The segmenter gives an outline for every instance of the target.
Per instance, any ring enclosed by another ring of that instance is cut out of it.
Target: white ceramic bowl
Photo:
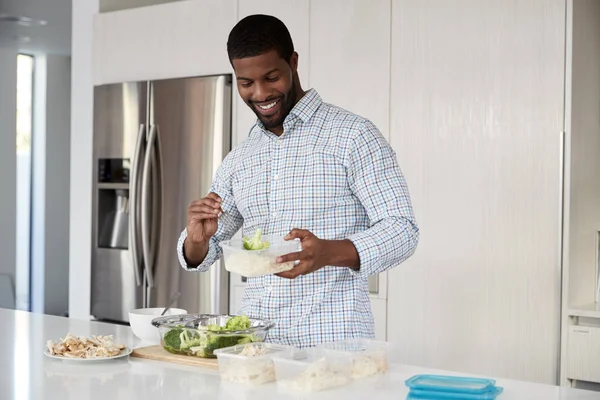
[[[154,327],[151,323],[152,319],[159,317],[165,307],[159,307],[157,308],[144,308],[132,310],[129,313],[129,317],[130,325],[135,336],[137,337],[147,344],[160,344],[160,340],[161,340],[158,328]],[[164,315],[172,315],[187,314],[187,310],[176,308],[172,308]]]

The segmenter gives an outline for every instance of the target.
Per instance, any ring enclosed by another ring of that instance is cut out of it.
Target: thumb
[[[307,230],[301,229],[297,229],[295,228],[290,231],[284,238],[284,240],[287,240],[300,239],[301,241],[305,239],[311,235],[311,232]]]

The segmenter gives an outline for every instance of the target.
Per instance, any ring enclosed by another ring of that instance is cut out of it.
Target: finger
[[[200,206],[195,206],[190,208],[189,211],[191,214],[199,213],[203,213],[217,215],[223,211],[219,208],[215,208],[205,205],[198,205]]]
[[[284,237],[284,240],[292,240],[297,238],[301,240],[302,240],[312,235],[312,233],[311,232],[307,230],[294,228]]]
[[[222,200],[216,193],[212,192],[211,192],[205,197],[214,200],[220,203],[222,202]]]
[[[188,206],[188,210],[197,209],[202,206],[208,206],[212,208],[219,209],[220,209],[221,205],[222,204],[212,199],[203,198],[203,199],[198,200],[194,201]]]
[[[278,263],[293,262],[298,260],[302,260],[306,259],[307,255],[302,251],[298,252],[290,253],[277,257],[276,262]]]
[[[308,266],[309,265],[305,263],[301,263],[294,267],[293,269],[276,274],[274,275],[287,279],[294,279],[301,275],[304,275],[309,273],[310,272]]]
[[[196,221],[200,222],[201,221],[213,219],[213,220],[217,220],[217,216],[212,213],[209,214],[205,213],[196,213],[191,215],[190,216],[190,221]]]
[[[220,212],[223,212],[220,203],[217,202],[211,199],[203,199],[201,200],[193,203],[189,206],[188,211],[199,211],[203,210],[203,207],[208,207],[211,211],[208,212],[212,212],[212,210],[218,210],[217,215],[219,211]]]

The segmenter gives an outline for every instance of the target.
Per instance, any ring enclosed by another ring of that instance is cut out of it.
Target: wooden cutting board
[[[131,356],[140,358],[181,364],[201,367],[214,370],[218,370],[218,363],[217,359],[213,359],[190,356],[179,355],[170,353],[163,349],[160,345],[137,348],[132,351]]]

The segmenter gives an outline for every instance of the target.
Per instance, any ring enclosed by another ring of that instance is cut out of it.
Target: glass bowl
[[[203,314],[185,314],[179,315],[159,317],[152,320],[152,325],[158,328],[162,346],[166,351],[177,354],[207,358],[216,358],[214,351],[221,348],[225,348],[241,344],[256,342],[264,342],[267,332],[275,325],[271,321],[243,316]],[[226,329],[227,322],[235,317],[247,319],[249,327],[245,329]]]

